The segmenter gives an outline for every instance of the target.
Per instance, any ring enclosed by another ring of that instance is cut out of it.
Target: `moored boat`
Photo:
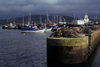
[[[40,29],[36,28],[38,29],[34,28],[21,28],[21,32],[26,32],[26,33],[30,32],[28,33],[35,32],[33,33],[37,32],[40,32],[41,33],[45,32],[45,28]]]

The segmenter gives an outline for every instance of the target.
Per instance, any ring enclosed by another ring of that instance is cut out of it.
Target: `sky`
[[[47,11],[49,14],[50,15],[60,15],[64,16],[62,15],[67,16],[83,16],[86,11],[88,14],[88,15],[93,16],[99,16],[100,14],[100,0],[0,0],[0,18],[4,18],[15,17],[19,16],[28,15],[30,11],[32,14],[43,14],[45,15]]]

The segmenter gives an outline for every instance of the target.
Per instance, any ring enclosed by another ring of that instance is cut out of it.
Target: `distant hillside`
[[[33,22],[34,23],[40,23],[40,15],[33,15],[32,14],[31,19]],[[6,20],[8,19],[1,19],[0,21],[0,25],[10,24],[9,23],[10,19]],[[18,24],[22,24],[23,17],[17,17],[15,18],[15,22]],[[71,17],[67,16],[63,16],[63,17],[64,19],[62,20],[63,22],[65,18],[66,23],[67,22],[70,22],[74,19]],[[42,15],[41,18],[42,18],[42,22],[45,23],[47,18],[45,15]],[[24,22],[27,23],[28,23],[28,16],[24,16]],[[50,21],[53,23],[54,21],[54,16],[49,16]],[[57,17],[55,17],[55,22],[57,22]],[[11,20],[14,20],[14,19],[11,18]],[[59,17],[59,16],[58,15],[58,17]]]

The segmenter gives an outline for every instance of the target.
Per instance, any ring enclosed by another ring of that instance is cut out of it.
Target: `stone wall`
[[[51,56],[51,59],[55,59],[60,62],[65,64],[69,64],[70,62],[70,64],[74,63],[78,63],[83,61],[88,58],[87,53],[88,55],[88,36],[83,36],[85,37],[77,38],[48,38],[47,41],[47,55],[49,59]]]
[[[89,50],[89,55],[91,55],[91,54],[94,50],[100,40],[100,30],[95,30],[97,31],[92,31],[92,33],[93,34],[89,35],[89,47],[88,52]]]
[[[81,63],[87,60],[88,58],[92,53],[100,40],[100,30],[95,30],[97,31],[92,31],[92,34],[89,34],[85,36],[83,36],[79,38],[62,38],[64,37],[59,38],[55,38],[51,37],[47,38],[47,61],[51,60],[49,61],[53,62],[51,61],[57,61],[61,63],[68,64],[72,64]]]

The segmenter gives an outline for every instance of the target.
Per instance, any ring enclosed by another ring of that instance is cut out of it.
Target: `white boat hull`
[[[50,29],[46,29],[46,31],[51,31],[52,29],[51,27]]]
[[[34,31],[30,30],[24,30],[21,32],[26,33],[32,33],[30,32],[37,33],[44,33],[45,31],[45,29],[41,30]]]

